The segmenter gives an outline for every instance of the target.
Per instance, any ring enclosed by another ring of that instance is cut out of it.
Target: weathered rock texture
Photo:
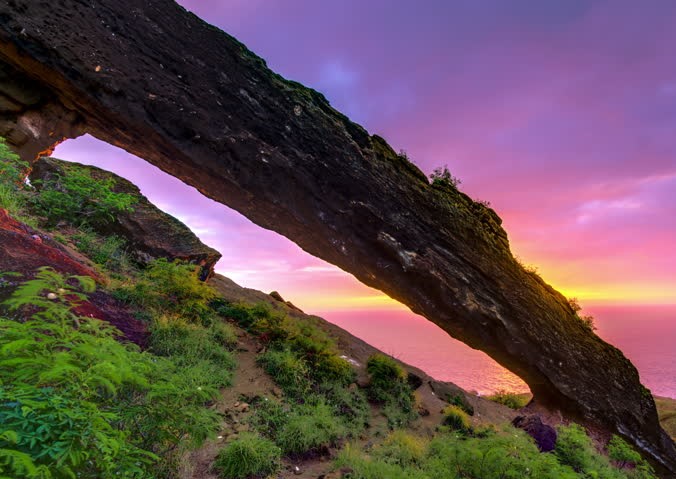
[[[44,184],[66,174],[66,169],[76,168],[87,171],[93,178],[100,180],[112,179],[114,183],[113,191],[133,195],[136,199],[132,211],[118,213],[112,222],[99,229],[99,233],[119,235],[127,240],[131,254],[138,262],[145,264],[156,258],[180,259],[202,267],[201,279],[205,280],[213,274],[213,268],[221,256],[219,252],[207,246],[185,225],[177,219],[154,206],[140,191],[135,185],[113,173],[95,167],[66,162],[53,158],[44,157],[34,163],[29,179],[37,185],[39,180]]]
[[[451,188],[431,187],[418,169],[395,154],[382,138],[372,136],[332,108],[320,94],[277,76],[242,44],[167,0],[57,0],[53,1],[11,0],[0,4],[0,57],[9,67],[31,81],[26,83],[42,100],[31,105],[10,91],[6,96],[24,109],[1,113],[6,127],[20,132],[9,138],[26,159],[48,148],[61,137],[86,132],[136,154],[195,187],[204,194],[235,209],[259,225],[283,234],[311,253],[355,275],[362,282],[388,293],[474,348],[481,349],[525,380],[540,403],[595,421],[624,435],[672,473],[676,471],[676,447],[660,428],[653,398],[640,384],[637,371],[621,352],[589,332],[575,315],[564,297],[514,261],[497,215]],[[13,72],[0,90],[6,92],[16,77]]]

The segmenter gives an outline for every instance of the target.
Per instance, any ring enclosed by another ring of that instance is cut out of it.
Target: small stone
[[[47,295],[47,299],[52,300],[56,300],[58,296],[54,293],[48,293]]]

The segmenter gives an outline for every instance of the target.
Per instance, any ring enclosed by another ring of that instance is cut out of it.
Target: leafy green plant
[[[330,382],[324,382],[315,387],[317,396],[323,399],[327,404],[331,405],[336,413],[342,418],[349,429],[348,435],[353,436],[357,436],[368,424],[370,420],[370,409],[364,391],[356,387],[350,388],[346,388],[342,383]]]
[[[469,421],[469,417],[460,407],[453,405],[448,405],[443,410],[443,424],[450,427],[453,430],[461,432],[471,432],[471,426]]]
[[[0,471],[27,470],[26,474],[40,474],[40,466],[46,466],[52,477],[113,478],[173,477],[172,468],[184,449],[197,446],[217,431],[219,415],[208,407],[217,396],[219,388],[228,383],[233,364],[231,355],[223,346],[228,337],[227,328],[198,329],[197,325],[185,323],[188,333],[155,338],[165,357],[140,352],[136,347],[115,341],[119,332],[105,322],[75,315],[71,308],[93,290],[94,285],[90,278],[74,277],[65,278],[48,268],[41,268],[33,280],[20,284],[6,303],[11,309],[14,319],[0,318],[0,423],[5,433],[0,441]],[[22,454],[31,458],[36,469],[24,463]]]
[[[266,477],[279,469],[281,464],[281,451],[274,443],[269,440],[251,433],[242,433],[240,437],[229,443],[225,448],[221,450],[213,466],[224,479],[244,479],[252,477]]]
[[[320,400],[313,404],[300,405],[293,409],[287,421],[281,428],[277,437],[277,442],[285,453],[294,454],[302,454],[310,452],[316,452],[335,444],[340,438],[345,436],[346,430],[341,420],[335,415],[331,406]]]
[[[4,183],[0,183],[0,208],[5,209],[9,212],[10,215],[15,216],[19,215],[23,212],[23,208],[25,203],[25,199],[15,187]]]
[[[381,354],[373,354],[367,361],[367,371],[370,375],[369,394],[372,400],[379,402],[383,402],[388,399],[391,393],[396,389],[398,384],[406,382],[407,374],[405,370],[393,359],[388,356]]]
[[[617,435],[613,435],[607,447],[609,458],[617,463],[620,468],[630,465],[634,466],[641,463],[642,459],[639,453],[632,448],[629,444]]]
[[[23,386],[0,390],[0,416],[3,426],[16,434],[15,449],[31,457],[36,463],[47,467],[55,478],[82,476],[107,478],[120,477],[143,477],[143,467],[157,459],[154,455],[135,446],[127,440],[127,433],[114,427],[115,415],[102,410],[94,403],[83,401],[67,392],[57,393],[54,389]],[[0,442],[0,448],[9,446]]]
[[[163,258],[151,262],[141,274],[137,282],[119,288],[113,293],[117,298],[130,304],[151,312],[155,317],[166,316],[175,316],[189,322],[197,323],[207,326],[216,319],[216,311],[209,305],[216,297],[216,293],[210,286],[199,280],[199,267],[178,261],[171,262]]]
[[[37,466],[30,455],[19,451],[14,447],[19,440],[19,436],[14,431],[0,430],[0,444],[12,445],[11,449],[0,447],[0,473],[2,478],[16,477],[20,477],[28,479],[51,479],[52,477],[48,467],[44,465]],[[14,476],[7,476],[10,472]]]
[[[132,262],[127,253],[127,241],[117,235],[111,235],[103,237],[86,227],[81,227],[71,238],[80,252],[81,252],[95,263],[104,267],[109,271],[120,272],[128,272],[132,267]]]
[[[451,174],[449,170],[447,164],[442,167],[436,167],[433,171],[429,176],[432,182],[432,185],[449,186],[456,188],[461,182],[461,180]]]
[[[7,185],[11,185],[18,189],[22,187],[29,165],[28,163],[24,161],[15,153],[10,149],[5,139],[0,136],[0,183]]]
[[[581,315],[579,314],[582,309],[577,298],[569,298],[568,302],[575,315],[582,323],[585,327],[591,331],[593,331],[597,329],[594,323],[594,317],[591,315]]]
[[[260,398],[256,398],[252,403],[254,407],[255,413],[249,418],[249,422],[254,429],[269,438],[274,439],[278,433],[288,420],[290,407],[276,400],[264,397]]]
[[[135,196],[125,193],[114,192],[115,182],[112,178],[102,179],[94,179],[87,170],[75,165],[64,166],[63,172],[41,184],[35,184],[39,189],[39,194],[33,196],[31,201],[34,211],[45,218],[45,223],[49,226],[53,226],[62,221],[77,226],[87,224],[100,227],[113,222],[118,214],[131,211],[137,200]]]
[[[368,396],[374,402],[383,404],[383,413],[387,418],[391,428],[404,426],[417,417],[415,409],[415,401],[413,392],[407,381],[407,373],[394,359],[379,353],[371,356],[367,362],[367,371],[370,376],[370,382],[368,388]]]
[[[400,430],[391,432],[374,452],[374,456],[388,463],[406,467],[414,466],[422,464],[426,455],[427,441],[422,438]]]
[[[590,439],[583,428],[575,423],[568,426],[560,426],[558,429],[558,435],[555,450],[555,452],[560,462],[569,466],[578,472],[588,470],[594,466],[594,449]]]
[[[292,397],[301,397],[309,392],[311,385],[308,379],[309,373],[309,368],[305,361],[295,353],[287,349],[281,350],[270,350],[258,356],[258,360],[266,371],[284,391],[288,395]]]
[[[502,404],[512,409],[518,410],[527,405],[529,401],[529,397],[525,394],[521,394],[510,392],[504,390],[500,390],[495,393],[486,397],[488,400]]]
[[[446,398],[447,402],[460,408],[469,415],[472,416],[474,415],[474,409],[473,407],[462,393],[452,394],[448,394]]]

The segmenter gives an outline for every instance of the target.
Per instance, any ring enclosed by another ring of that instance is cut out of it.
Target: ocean
[[[528,392],[528,387],[519,378],[496,363],[482,352],[473,349],[454,339],[434,324],[408,311],[372,311],[327,311],[314,313],[343,328],[385,352],[405,362],[418,367],[437,379],[453,382],[467,390],[487,394],[501,389],[517,392]],[[585,308],[584,313],[594,315],[598,335],[623,351],[638,369],[642,381],[655,395],[676,398],[676,305],[663,306],[602,306]]]

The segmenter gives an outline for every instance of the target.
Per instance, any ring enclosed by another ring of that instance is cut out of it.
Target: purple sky
[[[403,148],[426,173],[445,163],[463,182],[460,187],[475,198],[488,200],[503,218],[515,253],[527,264],[536,265],[544,278],[570,296],[578,296],[584,303],[676,303],[676,53],[676,3],[672,1],[445,1],[344,1],[182,0],[180,4],[239,39],[267,61],[272,70],[319,90],[339,109],[372,132],[384,136],[396,149]],[[255,226],[232,211],[203,198],[145,164],[86,137],[60,145],[54,156],[95,164],[111,169],[135,181],[152,200],[196,229],[204,241],[224,253],[218,269],[244,285],[269,291],[275,289],[309,310],[393,307],[382,295],[359,285],[353,278],[307,255],[287,240]]]

